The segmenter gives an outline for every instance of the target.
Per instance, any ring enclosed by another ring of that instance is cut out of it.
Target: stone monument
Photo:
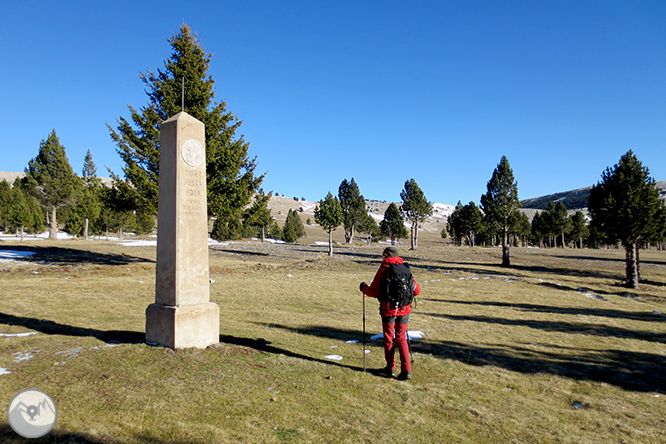
[[[146,342],[173,348],[203,348],[219,342],[219,306],[210,302],[209,281],[207,198],[206,176],[205,135],[204,124],[186,113],[182,112],[161,123],[158,216],[158,230],[155,301],[146,308]]]

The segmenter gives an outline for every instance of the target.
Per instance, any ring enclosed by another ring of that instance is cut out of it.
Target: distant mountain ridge
[[[520,201],[523,208],[528,209],[537,209],[546,210],[550,201],[555,203],[562,201],[568,210],[584,209],[588,207],[588,202],[592,186],[553,194],[527,199]],[[660,181],[655,183],[662,199],[666,200],[666,181]]]

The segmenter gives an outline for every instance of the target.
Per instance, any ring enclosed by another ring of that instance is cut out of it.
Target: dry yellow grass
[[[0,262],[0,333],[39,332],[28,337],[0,337],[0,366],[11,373],[0,376],[1,410],[5,411],[12,396],[27,387],[43,389],[56,400],[59,416],[55,429],[40,442],[114,443],[345,442],[543,443],[588,443],[597,442],[658,443],[666,441],[666,345],[666,300],[666,252],[642,252],[644,285],[636,291],[617,286],[623,275],[623,253],[616,250],[512,250],[513,269],[501,269],[499,249],[449,247],[436,236],[423,236],[419,251],[403,251],[424,291],[409,330],[422,330],[426,338],[412,343],[415,356],[413,381],[401,382],[364,373],[362,347],[345,341],[362,337],[362,302],[357,283],[373,278],[383,246],[338,246],[333,260],[326,258],[326,247],[312,246],[315,230],[299,245],[276,245],[242,242],[211,250],[211,299],[221,307],[221,344],[208,349],[175,351],[143,344],[144,308],[153,301],[155,250],[149,247],[125,247],[109,242],[58,241],[29,244],[3,243],[2,249],[29,249],[38,253],[32,259],[17,263]],[[366,300],[368,334],[381,332],[375,301]],[[383,366],[381,343],[369,341],[368,369]],[[1,417],[0,441],[22,443]],[[342,355],[342,362],[323,358],[329,354]]]

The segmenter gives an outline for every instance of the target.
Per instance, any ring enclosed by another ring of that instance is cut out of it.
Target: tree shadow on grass
[[[574,379],[602,382],[633,391],[666,393],[666,374],[662,370],[666,364],[666,356],[650,353],[634,352],[623,350],[606,350],[578,349],[549,346],[554,349],[560,349],[556,352],[537,351],[532,348],[501,344],[481,346],[447,341],[420,341],[413,346],[414,353],[429,353],[443,358],[454,359],[469,365],[480,366],[494,366],[526,374],[547,373]]]
[[[245,250],[237,250],[218,248],[211,248],[211,251],[214,251],[218,253],[239,256],[250,256],[267,257],[272,255],[268,253]]]
[[[179,440],[166,440],[157,438],[150,436],[146,433],[134,435],[127,439],[122,439],[105,436],[98,439],[89,436],[83,432],[73,432],[59,431],[57,420],[54,429],[41,438],[26,439],[20,436],[6,423],[0,423],[0,441],[4,444],[27,444],[25,443],[44,444],[62,443],[73,444],[124,444],[140,442],[148,444],[208,444],[204,441],[188,439],[187,441]]]
[[[620,276],[612,271],[575,269],[571,268],[538,266],[532,266],[515,264],[508,267],[502,267],[498,264],[494,263],[452,262],[439,260],[423,265],[416,263],[408,263],[414,269],[422,269],[426,271],[452,272],[469,273],[491,276],[517,278],[534,277],[535,274],[543,276],[547,275],[564,276],[570,276],[582,278],[592,278],[617,280]],[[442,265],[432,265],[436,262]]]
[[[81,337],[93,337],[104,342],[110,343],[136,344],[145,342],[145,333],[132,331],[120,330],[101,330],[81,327],[77,327],[48,320],[17,316],[9,314],[0,313],[0,324],[19,326],[50,335],[59,335]]]
[[[34,252],[34,255],[22,257],[21,260],[28,262],[44,262],[52,264],[65,265],[87,263],[109,265],[127,265],[133,263],[154,263],[155,261],[150,259],[124,254],[115,254],[101,253],[75,249],[58,247],[33,245],[29,246],[16,246],[12,245],[9,249],[13,251],[25,251]]]
[[[592,336],[611,337],[622,339],[633,339],[658,343],[662,343],[666,342],[666,333],[657,333],[627,329],[598,324],[574,322],[565,322],[558,320],[546,321],[542,320],[522,319],[510,319],[497,317],[481,316],[455,315],[424,313],[423,315],[451,320],[461,322],[467,321],[500,325],[514,327],[525,327],[552,332],[575,334],[580,334]]]
[[[587,260],[592,261],[608,262],[613,263],[613,262],[622,263],[626,263],[626,259],[623,257],[605,257],[587,256],[579,255],[575,256],[557,255],[552,256],[563,259]],[[666,261],[645,260],[641,259],[640,262],[641,264],[662,265],[666,265]],[[621,251],[624,255],[624,249],[618,251]]]
[[[604,317],[614,319],[625,319],[634,321],[666,323],[666,317],[658,316],[648,312],[633,312],[618,310],[589,308],[567,307],[559,307],[546,305],[528,304],[485,301],[469,301],[430,299],[429,301],[455,304],[459,305],[482,306],[505,308],[509,308],[526,312],[532,312],[547,313],[567,315]],[[563,290],[571,290],[564,286]]]

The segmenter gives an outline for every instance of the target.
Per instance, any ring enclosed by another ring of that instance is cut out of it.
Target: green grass
[[[643,285],[637,291],[618,286],[623,276],[623,252],[615,250],[550,250],[512,249],[512,269],[498,268],[500,249],[445,247],[426,238],[417,252],[403,251],[423,291],[409,329],[423,331],[426,339],[412,342],[415,358],[412,382],[383,379],[363,370],[362,345],[344,342],[362,337],[362,302],[357,283],[373,279],[382,247],[337,247],[334,259],[328,260],[325,247],[236,244],[211,252],[211,300],[221,308],[221,343],[204,350],[172,350],[143,344],[144,310],[154,299],[154,247],[125,247],[107,242],[69,241],[3,244],[2,249],[30,249],[38,254],[23,263],[0,263],[0,333],[40,332],[27,337],[0,337],[0,366],[12,373],[0,376],[0,410],[5,411],[13,395],[26,388],[38,388],[52,395],[58,407],[58,420],[51,434],[34,442],[111,443],[347,442],[540,443],[658,443],[666,441],[666,316],[653,314],[666,311],[666,252],[641,252]],[[382,331],[376,301],[366,298],[367,336]],[[367,369],[384,366],[381,343],[368,341]],[[24,443],[11,429],[3,413],[0,419],[0,442]],[[32,353],[32,359],[15,362],[18,354]],[[328,354],[342,355],[343,361],[326,360]]]

